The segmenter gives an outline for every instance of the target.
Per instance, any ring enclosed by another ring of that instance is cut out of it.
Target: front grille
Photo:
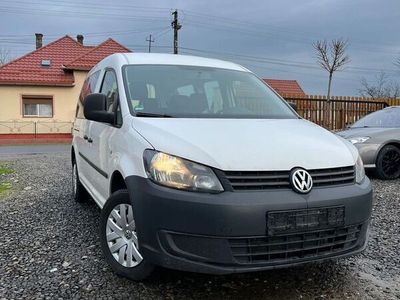
[[[282,264],[305,260],[311,258],[315,259],[321,257],[337,254],[348,251],[356,245],[361,231],[362,225],[345,227],[281,235],[271,236],[235,238],[228,239],[234,259],[240,264],[261,264],[265,263]]]
[[[289,181],[290,171],[225,171],[224,175],[234,191],[251,190],[280,189],[290,189],[290,179]],[[348,167],[344,167],[324,169],[308,170],[313,179],[313,186],[315,187],[330,186],[335,185],[350,184],[354,183],[355,175],[354,166],[350,166]]]

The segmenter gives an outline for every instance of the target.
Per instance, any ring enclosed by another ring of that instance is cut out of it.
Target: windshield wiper
[[[163,114],[153,113],[143,112],[137,111],[136,113],[135,111],[135,116],[142,117],[148,117],[165,118],[173,118],[173,116],[167,114]]]

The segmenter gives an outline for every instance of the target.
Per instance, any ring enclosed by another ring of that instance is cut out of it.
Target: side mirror
[[[116,123],[115,122],[115,113],[106,111],[106,95],[98,93],[94,93],[89,95],[85,97],[84,102],[84,115],[86,119],[94,121],[112,124]]]
[[[288,103],[297,113],[297,104],[293,102],[288,102]]]

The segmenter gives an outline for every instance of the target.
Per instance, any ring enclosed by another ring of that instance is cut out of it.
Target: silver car
[[[358,149],[366,168],[374,168],[378,177],[382,179],[395,179],[400,177],[400,106],[392,106],[370,114],[359,120],[346,130],[338,133],[338,134],[353,143]]]

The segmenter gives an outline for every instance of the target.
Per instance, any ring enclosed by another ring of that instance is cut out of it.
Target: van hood
[[[208,119],[160,118],[146,118],[134,117],[132,124],[135,130],[145,138],[156,150],[184,158],[216,168],[224,170],[241,170],[245,171],[258,170],[289,170],[295,167],[302,167],[306,169],[314,169],[338,167],[354,165],[357,157],[357,151],[353,145],[343,139],[308,121],[300,119]]]

